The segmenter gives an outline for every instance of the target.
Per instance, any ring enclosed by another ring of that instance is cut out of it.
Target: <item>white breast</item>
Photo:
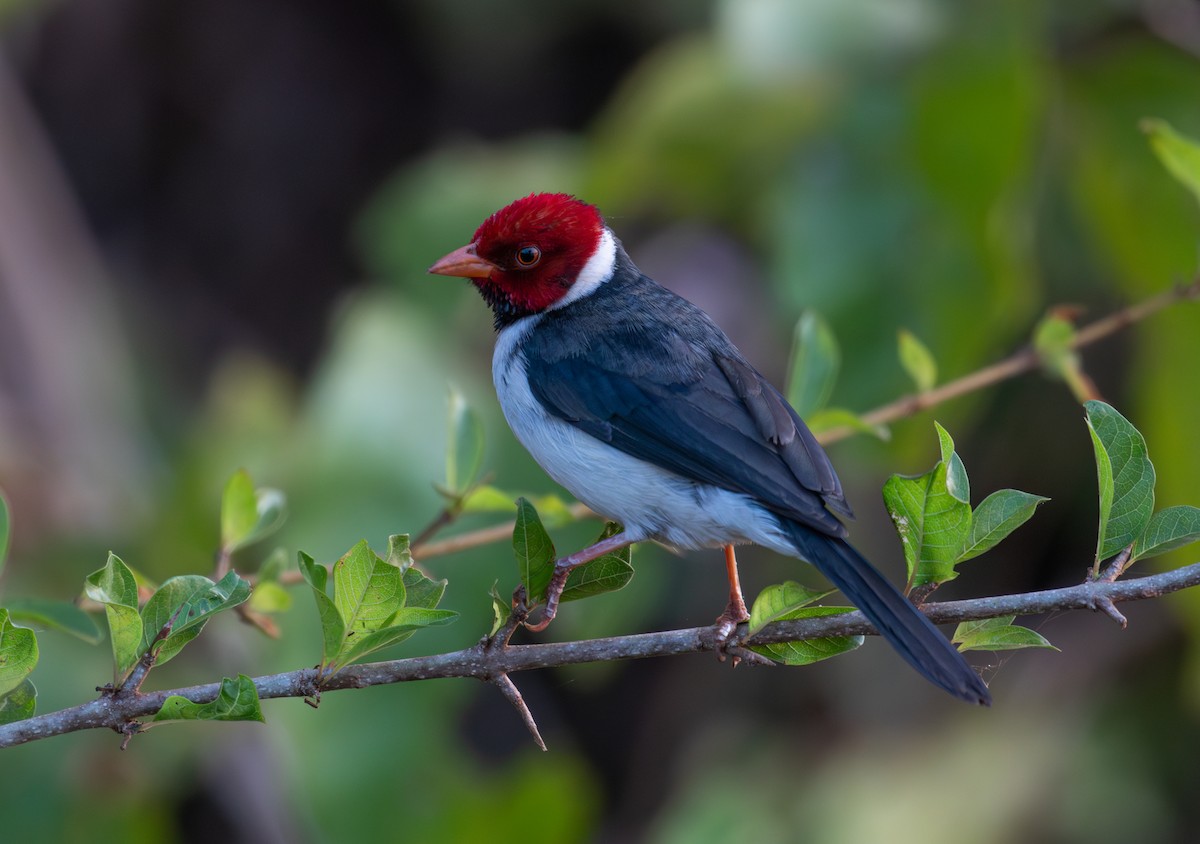
[[[541,314],[525,317],[500,331],[493,359],[493,376],[497,394],[507,422],[520,442],[551,477],[597,513],[621,524],[635,540],[654,538],[679,548],[695,548],[754,542],[791,556],[795,554],[773,515],[746,496],[706,484],[697,483],[621,452],[546,412],[530,391],[521,344],[522,338],[539,323]]]

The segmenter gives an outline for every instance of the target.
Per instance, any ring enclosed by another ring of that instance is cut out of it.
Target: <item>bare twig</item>
[[[862,421],[872,426],[884,424],[919,413],[951,399],[956,398],[1037,369],[1042,364],[1038,355],[1033,347],[1024,347],[1005,359],[923,393],[908,395],[861,415]],[[1077,349],[1085,347],[1180,301],[1200,298],[1200,276],[1189,284],[1177,286],[1144,301],[1130,306],[1077,330],[1071,347]],[[829,444],[850,437],[855,431],[842,427],[823,432],[816,438],[823,444]]]
[[[348,666],[320,683],[323,692],[437,678],[474,678],[493,683],[493,678],[521,671],[585,663],[669,656],[713,650],[717,645],[712,627],[694,628],[572,642],[496,647],[488,647],[486,641],[457,652],[384,662]],[[1038,592],[927,604],[920,609],[935,623],[959,622],[1012,615],[1027,615],[1101,607],[1105,601],[1119,602],[1152,598],[1200,585],[1200,562],[1177,570],[1114,583],[1091,579],[1076,586]],[[151,692],[120,699],[109,693],[82,705],[0,726],[0,748],[87,729],[108,728],[127,733],[131,721],[157,713],[168,696],[178,695],[200,704],[215,700],[221,684],[214,683],[167,691]],[[859,611],[769,624],[752,639],[759,644],[836,636],[865,635],[877,632]],[[313,696],[313,669],[258,677],[254,681],[260,699]]]

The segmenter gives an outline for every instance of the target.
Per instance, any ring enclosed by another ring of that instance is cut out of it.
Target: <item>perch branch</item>
[[[348,666],[320,683],[321,692],[439,678],[473,678],[494,684],[496,678],[516,672],[585,663],[668,656],[710,651],[717,647],[712,626],[580,641],[497,647],[489,639],[463,650],[444,654]],[[959,622],[1011,615],[1020,616],[1081,609],[1104,611],[1106,604],[1153,598],[1200,585],[1200,562],[1179,569],[1139,578],[1112,582],[1091,579],[1075,586],[1037,592],[925,604],[921,609],[935,623]],[[78,706],[0,726],[0,748],[87,729],[109,728],[128,735],[134,720],[156,714],[168,696],[179,695],[197,703],[211,702],[219,694],[219,682],[165,691],[151,692],[123,698],[108,694]],[[877,632],[859,611],[844,614],[771,623],[752,639],[759,644],[834,636],[865,635]],[[261,699],[313,696],[317,677],[314,668],[259,677],[253,681]]]

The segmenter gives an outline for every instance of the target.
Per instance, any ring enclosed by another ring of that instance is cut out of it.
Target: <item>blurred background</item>
[[[448,383],[483,414],[491,481],[507,490],[557,492],[503,426],[490,386],[491,315],[465,283],[424,275],[433,260],[465,242],[486,214],[531,190],[569,191],[598,204],[644,271],[708,309],[768,377],[783,380],[793,324],[807,306],[829,319],[844,351],[835,404],[866,411],[911,389],[895,355],[898,329],[913,330],[933,351],[947,380],[1019,348],[1047,307],[1069,302],[1089,321],[1194,276],[1200,211],[1153,157],[1137,123],[1156,116],[1200,137],[1200,7],[1189,0],[955,3],[945,0],[722,0],[659,3],[429,0],[0,0],[0,484],[13,507],[13,548],[0,595],[73,598],[110,548],[153,579],[212,570],[221,486],[239,466],[290,497],[284,544],[330,562],[363,536],[382,551],[389,533],[418,532],[439,512]],[[818,842],[1186,841],[1200,828],[1194,762],[1200,743],[1200,595],[1125,606],[1129,630],[1085,612],[1028,621],[1062,650],[973,656],[992,685],[995,707],[976,712],[933,690],[881,643],[806,669],[730,669],[705,656],[518,675],[551,750],[541,754],[500,694],[467,681],[440,681],[327,695],[317,712],[297,700],[266,702],[267,724],[195,724],[155,730],[120,753],[115,734],[76,734],[5,751],[0,771],[0,815],[6,840],[84,842],[288,841]],[[857,513],[854,541],[898,581],[903,561],[878,491],[889,473],[922,473],[937,460],[934,416],[954,434],[976,494],[1011,486],[1051,497],[1032,521],[938,594],[963,597],[1079,583],[1095,549],[1095,469],[1081,409],[1063,385],[1032,374],[896,424],[888,443],[857,436],[830,449]],[[1084,365],[1104,396],[1143,430],[1159,472],[1158,506],[1200,502],[1198,306],[1184,303],[1085,351]],[[707,624],[725,605],[719,554],[680,559],[643,547],[627,590],[571,606],[541,638],[564,639]],[[276,641],[223,615],[181,657],[151,674],[154,689],[292,669],[316,662],[320,638],[308,597],[298,592]],[[508,546],[503,543],[429,561],[460,621],[420,634],[388,656],[465,648],[489,629],[491,583],[505,593],[518,579]],[[39,712],[79,704],[109,677],[109,651],[50,631],[40,636]],[[788,578],[820,583],[807,567],[749,550],[741,556],[748,594]],[[581,547],[599,528],[591,522],[554,530],[559,548]],[[503,521],[501,514],[463,519],[444,535]],[[250,572],[270,548],[254,548],[236,562]]]

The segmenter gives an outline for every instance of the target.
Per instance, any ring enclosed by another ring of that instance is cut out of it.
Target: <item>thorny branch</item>
[[[507,646],[502,639],[486,639],[467,649],[444,654],[349,666],[323,681],[318,690],[315,668],[254,678],[260,699],[295,697],[310,698],[322,692],[439,678],[473,678],[500,686],[513,703],[520,701],[501,679],[515,672],[585,663],[668,656],[710,651],[716,647],[712,626],[571,642]],[[1104,611],[1108,604],[1158,597],[1200,584],[1200,562],[1168,572],[1122,581],[1089,578],[1079,585],[1030,593],[933,603],[920,607],[934,623],[958,622],[1013,615],[1023,616],[1078,609]],[[179,695],[200,704],[215,700],[221,685],[211,684],[120,697],[106,694],[86,704],[0,726],[0,748],[87,729],[111,728],[127,736],[137,731],[136,720],[156,714],[168,696]],[[834,636],[867,635],[877,632],[859,611],[844,614],[768,624],[752,641],[759,644]],[[747,644],[735,636],[735,647]],[[531,716],[526,723],[536,732]],[[506,627],[498,636],[508,635]]]

